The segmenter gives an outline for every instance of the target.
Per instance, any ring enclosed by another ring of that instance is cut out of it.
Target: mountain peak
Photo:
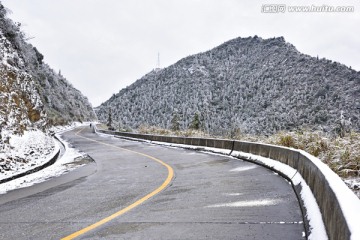
[[[127,88],[127,91],[120,91],[115,97],[101,105],[98,111],[98,116],[101,120],[106,121],[107,112],[111,109],[114,120],[120,125],[132,128],[136,128],[143,124],[169,128],[171,124],[171,118],[176,108],[181,121],[181,128],[187,128],[194,114],[200,112],[204,130],[216,134],[227,134],[235,129],[239,129],[245,133],[268,134],[283,130],[291,130],[304,127],[320,128],[326,131],[335,130],[341,110],[345,112],[348,118],[352,119],[354,128],[360,130],[359,114],[356,99],[360,99],[360,73],[350,69],[343,65],[324,59],[318,59],[298,52],[294,46],[281,37],[265,39],[255,36],[244,38],[236,38],[226,42],[208,51],[184,58],[159,72],[146,75]]]

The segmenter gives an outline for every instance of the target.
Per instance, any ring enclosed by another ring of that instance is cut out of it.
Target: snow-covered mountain
[[[92,120],[96,118],[91,106],[87,99],[76,89],[60,74],[54,72],[48,65],[44,63],[42,54],[34,47],[30,44],[26,42],[26,35],[20,30],[21,23],[15,23],[6,16],[6,10],[0,2],[0,142],[6,143],[9,135],[20,133],[27,129],[43,129],[53,125],[62,124],[73,121],[83,121]]]
[[[175,113],[179,119],[181,128],[187,128],[193,119],[196,112],[200,115],[201,124],[203,129],[215,134],[228,134],[233,131],[260,134],[269,134],[282,130],[290,130],[303,127],[317,128],[326,131],[334,131],[342,110],[346,119],[351,119],[353,129],[360,130],[360,73],[342,64],[325,59],[320,59],[300,53],[294,46],[286,42],[283,37],[265,39],[256,36],[245,38],[237,38],[229,41],[209,51],[187,57],[164,69],[153,71],[143,77],[130,86],[122,90],[97,108],[97,113],[100,120],[106,123],[111,110],[112,120],[123,127],[137,128],[142,124],[167,128],[171,127],[171,121]]]

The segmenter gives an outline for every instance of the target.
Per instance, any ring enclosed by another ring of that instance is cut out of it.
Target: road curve
[[[88,127],[64,133],[63,137],[77,148],[89,154],[96,162],[97,171],[90,176],[72,181],[33,195],[11,201],[0,205],[0,239],[154,239],[303,239],[304,226],[299,205],[291,185],[281,177],[269,170],[253,164],[225,156],[208,154],[181,149],[169,148],[144,143],[122,140],[111,137],[103,137],[92,133]]]

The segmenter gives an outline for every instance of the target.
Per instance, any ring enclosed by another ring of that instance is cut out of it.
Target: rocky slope
[[[60,74],[55,73],[48,65],[44,63],[42,54],[34,47],[30,44],[26,42],[26,36],[20,29],[21,24],[12,22],[7,16],[6,10],[0,2],[0,143],[7,143],[9,136],[13,134],[20,134],[27,129],[44,129],[52,125],[61,124],[73,121],[85,121],[95,119],[95,116],[91,106],[87,99],[76,89]]]
[[[143,77],[130,86],[122,90],[97,108],[97,113],[100,120],[106,123],[110,110],[115,127],[119,125],[123,127],[136,128],[143,124],[166,128],[170,128],[173,117],[177,114],[182,130],[190,126],[196,112],[200,115],[201,127],[208,132],[220,135],[229,134],[233,131],[256,134],[270,134],[283,130],[291,130],[304,127],[319,129],[329,132],[338,130],[339,121],[342,111],[347,123],[354,129],[360,130],[360,73],[339,63],[306,55],[298,52],[294,46],[286,42],[283,37],[267,39],[253,37],[233,39],[209,51],[187,57],[164,69],[153,71]]]

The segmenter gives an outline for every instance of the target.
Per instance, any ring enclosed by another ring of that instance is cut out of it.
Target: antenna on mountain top
[[[155,71],[159,71],[161,69],[160,66],[160,54],[158,51],[157,67],[156,65]]]
[[[158,51],[158,59],[157,64],[157,68],[160,68],[160,53]]]

